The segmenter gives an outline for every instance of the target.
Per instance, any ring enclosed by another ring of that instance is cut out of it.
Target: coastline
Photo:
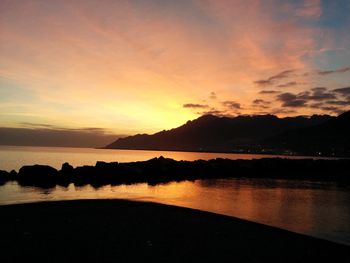
[[[293,179],[332,181],[341,183],[345,185],[349,185],[350,179],[347,175],[347,172],[350,168],[350,159],[335,159],[330,160],[324,159],[299,159],[277,158],[266,158],[247,160],[239,159],[235,160],[219,158],[208,160],[184,161],[178,161],[160,156],[146,161],[128,162],[122,163],[97,161],[95,166],[89,165],[79,166],[75,168],[68,163],[62,164],[62,168],[58,170],[50,166],[44,165],[36,165],[22,166],[17,173],[14,169],[10,172],[0,170],[0,185],[10,181],[16,181],[21,185],[37,186],[44,188],[49,188],[57,185],[68,186],[71,182],[79,186],[89,184],[96,186],[100,186],[109,184],[114,185],[138,183],[143,183],[155,184],[176,181],[183,181],[187,180],[192,181],[199,179],[249,178]]]
[[[335,243],[240,219],[192,209],[147,202],[139,202],[123,200],[75,200],[65,201],[43,202],[0,206],[1,215],[0,220],[2,227],[0,231],[2,238],[0,242],[3,251],[2,255],[6,262],[34,259],[40,262],[129,262],[140,261],[167,262],[192,261],[215,262],[305,262],[312,260],[347,262],[350,258],[349,246]]]
[[[175,149],[161,148],[160,149],[136,147],[134,148],[123,148],[121,147],[119,148],[103,147],[97,148],[99,147],[93,149],[115,150],[142,151],[147,151],[166,152],[168,151],[173,152],[177,152],[200,153],[208,153],[227,154],[231,154],[254,155],[259,155],[266,156],[266,158],[272,158],[277,156],[281,158],[294,158],[292,157],[299,158],[322,159],[350,159],[350,155],[335,155],[331,156],[327,155],[306,155],[301,153],[299,154],[297,153],[289,154],[278,152],[268,152],[254,151],[250,152],[244,151],[223,151],[217,150],[219,151],[209,150],[202,151],[200,150],[189,150],[183,149],[179,150]]]
[[[285,158],[296,158],[325,159],[350,159],[350,155],[331,155],[333,156],[325,155],[308,155],[295,153],[289,154],[278,152],[269,152],[253,151],[249,152],[245,151],[224,151],[204,150],[206,151],[198,150],[190,150],[182,149],[184,150],[171,149],[163,148],[165,149],[143,148],[120,148],[98,147],[93,147],[85,146],[87,147],[79,146],[81,147],[72,146],[50,145],[39,145],[41,146],[33,145],[25,145],[5,144],[1,144],[0,146],[7,147],[19,148],[23,147],[48,148],[60,148],[83,149],[106,150],[114,150],[137,151],[143,151],[166,152],[178,152],[193,153],[197,153],[229,154],[253,155],[257,155],[266,156],[266,158],[272,158],[276,157]]]

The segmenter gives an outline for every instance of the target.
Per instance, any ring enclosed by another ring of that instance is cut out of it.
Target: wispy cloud
[[[310,90],[298,93],[283,93],[276,96],[277,101],[282,102],[281,107],[292,108],[304,108],[315,109],[319,110],[338,114],[347,110],[350,108],[350,100],[343,100],[348,98],[348,92],[350,95],[350,88],[342,88],[333,90],[329,90],[324,87],[317,87]]]
[[[186,103],[188,104],[184,104],[183,107],[186,108],[207,108],[210,106],[202,104]]]
[[[45,126],[32,124],[27,128],[16,128],[0,127],[0,145],[15,145],[38,146],[53,146],[76,147],[103,147],[121,137],[125,137],[125,135],[118,135],[109,133],[103,129],[95,128],[69,129],[71,128],[55,128]]]
[[[236,110],[241,109],[241,104],[235,101],[226,101],[222,102],[222,104],[223,105],[228,108],[232,110]]]
[[[281,93],[281,91],[271,90],[263,90],[258,92],[260,93],[258,94],[266,95],[270,95],[277,94]]]
[[[322,12],[322,4],[321,0],[304,0],[306,1],[302,1],[302,4],[296,8],[296,16],[306,18],[318,18],[321,16]]]
[[[217,99],[217,94],[215,92],[211,92],[209,98],[215,100],[213,99]]]
[[[202,115],[210,115],[221,116],[219,117],[223,116],[227,116],[227,112],[226,111],[218,110],[214,108],[212,109],[208,110],[210,111],[197,112],[197,114]]]
[[[253,102],[253,104],[263,104],[268,105],[272,103],[270,101],[266,101],[262,99],[255,99]]]
[[[350,100],[350,87],[346,87],[342,88],[338,88],[333,90],[333,92],[334,92],[341,95],[341,96],[345,97]]]
[[[350,71],[350,67],[345,67],[343,68],[332,70],[318,71],[317,73],[322,76],[333,74],[339,73],[343,73],[348,72]]]
[[[283,93],[279,95],[278,94],[277,98],[281,103],[282,101],[282,107],[305,107],[307,104],[307,100],[302,98],[298,95],[290,93]]]
[[[298,83],[295,81],[290,81],[292,82],[288,82],[283,84],[278,85],[277,87],[281,88],[285,88],[297,86]]]
[[[296,70],[286,70],[281,72],[266,79],[254,81],[254,83],[260,86],[269,86],[273,85],[278,81],[282,79],[286,79],[286,78],[290,77],[290,75]]]

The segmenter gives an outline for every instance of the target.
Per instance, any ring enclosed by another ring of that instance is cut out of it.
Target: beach
[[[39,262],[175,262],[183,261],[188,262],[304,262],[317,260],[339,262],[349,262],[350,258],[349,247],[328,241],[318,239],[276,228],[235,218],[197,210],[153,203],[121,200],[76,200],[68,201],[43,202],[0,206],[2,262],[34,261]]]

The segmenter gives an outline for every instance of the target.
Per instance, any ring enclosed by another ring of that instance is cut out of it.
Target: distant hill
[[[295,117],[279,118],[273,115],[244,116],[232,117],[221,117],[210,115],[205,115],[176,128],[159,132],[152,135],[142,134],[121,138],[106,146],[106,148],[115,149],[132,149],[155,150],[197,151],[237,152],[261,152],[266,149],[261,148],[265,145],[272,146],[273,140],[267,141],[268,138],[275,138],[278,142],[278,135],[297,130],[309,128],[326,123],[337,118],[327,115],[314,115],[310,117],[305,117],[301,116]]]
[[[291,151],[306,154],[315,154],[333,156],[350,156],[350,111],[348,111],[323,123],[309,127],[302,128],[295,130],[290,130],[269,138],[264,141],[265,145],[273,148],[276,150],[287,149]]]

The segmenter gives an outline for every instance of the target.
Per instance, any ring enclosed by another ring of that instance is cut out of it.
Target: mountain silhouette
[[[348,111],[323,123],[309,127],[302,128],[300,129],[287,131],[272,137],[265,140],[264,144],[271,147],[275,147],[276,150],[281,149],[288,149],[292,151],[304,154],[312,154],[333,156],[350,156],[350,111]]]
[[[121,138],[106,146],[106,148],[113,149],[163,150],[186,151],[238,152],[266,152],[265,146],[267,146],[274,150],[282,148],[274,144],[285,140],[285,137],[277,137],[280,135],[288,136],[289,132],[294,132],[322,125],[333,125],[328,123],[337,120],[340,116],[338,118],[327,115],[314,115],[310,117],[301,116],[293,117],[279,118],[273,115],[242,116],[232,117],[221,117],[210,115],[204,115],[177,128],[162,131],[151,135],[143,134]]]

